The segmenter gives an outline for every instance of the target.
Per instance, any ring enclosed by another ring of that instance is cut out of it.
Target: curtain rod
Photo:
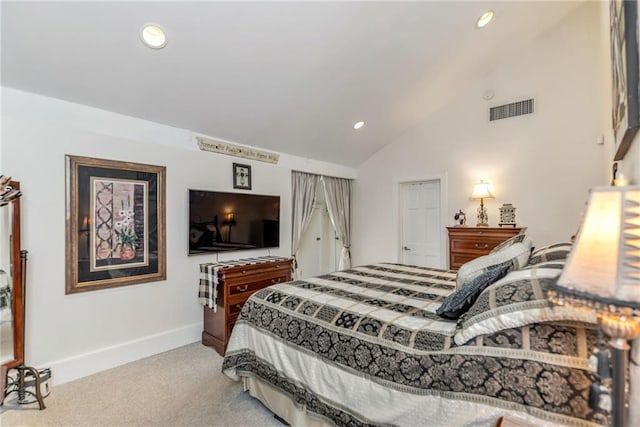
[[[325,177],[332,178],[343,179],[351,181],[355,181],[355,179],[353,178],[347,178],[338,176],[326,175],[319,174],[303,171],[292,169],[292,172],[304,173],[305,174],[311,175],[318,176],[321,178]]]

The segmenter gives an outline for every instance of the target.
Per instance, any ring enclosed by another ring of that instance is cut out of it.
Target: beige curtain
[[[331,222],[337,235],[342,241],[343,246],[339,263],[339,270],[347,269],[351,267],[350,249],[350,224],[351,220],[350,209],[350,205],[352,189],[352,181],[347,179],[328,177],[323,177],[322,180],[324,188],[326,202]]]
[[[292,173],[292,240],[291,244],[292,256],[294,258],[293,269],[293,278],[297,280],[298,276],[297,263],[296,257],[300,242],[304,232],[308,226],[313,212],[313,207],[315,202],[316,188],[320,176],[294,171]]]

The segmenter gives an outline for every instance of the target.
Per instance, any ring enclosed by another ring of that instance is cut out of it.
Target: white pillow
[[[510,261],[514,264],[509,270],[517,270],[527,265],[531,252],[532,241],[528,238],[521,242],[515,243],[493,253],[477,258],[462,265],[458,271],[456,277],[457,289],[472,281],[477,277],[486,272],[486,270],[494,266]]]

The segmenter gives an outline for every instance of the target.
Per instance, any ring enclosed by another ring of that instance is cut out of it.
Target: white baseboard
[[[196,342],[201,341],[202,322],[194,324],[107,347],[71,357],[43,364],[40,368],[50,367],[52,372],[52,384],[58,385],[144,358],[176,348]]]

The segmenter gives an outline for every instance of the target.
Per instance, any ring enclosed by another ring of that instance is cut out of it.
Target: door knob
[[[402,248],[407,251],[410,251],[411,249],[409,247],[405,246]]]

